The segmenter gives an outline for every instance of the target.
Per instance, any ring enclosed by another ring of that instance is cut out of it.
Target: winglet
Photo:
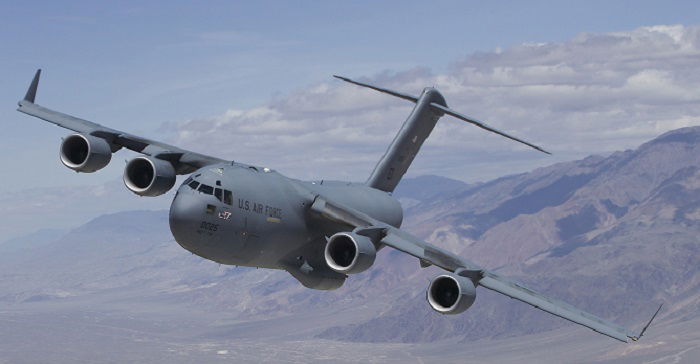
[[[24,101],[28,101],[32,103],[34,103],[38,86],[38,84],[41,72],[41,69],[38,69],[30,85],[24,98]]]
[[[657,315],[661,309],[663,305],[663,303],[662,303],[649,321],[643,328],[638,336],[629,336],[630,339],[632,339],[632,341],[638,341],[643,335],[654,319]]]

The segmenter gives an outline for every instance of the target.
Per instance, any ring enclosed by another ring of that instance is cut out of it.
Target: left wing
[[[113,146],[113,152],[123,147],[136,152],[171,162],[178,174],[190,173],[201,167],[227,161],[217,158],[182,149],[174,146],[144,138],[106,127],[96,123],[69,115],[43,107],[35,103],[35,99],[41,72],[39,68],[36,73],[24,98],[18,102],[18,111],[42,119],[59,126],[82,134],[89,135],[103,139]]]
[[[629,330],[561,301],[549,298],[517,282],[487,270],[448,251],[432,245],[400,229],[393,227],[356,210],[339,204],[319,195],[315,199],[310,209],[315,213],[326,219],[353,229],[369,229],[382,231],[380,243],[418,258],[423,266],[434,265],[446,270],[470,277],[479,285],[507,296],[524,302],[544,311],[589,328],[595,331],[623,342],[628,342],[630,338],[634,341],[639,339],[659,311],[661,306],[641,332],[635,335]]]

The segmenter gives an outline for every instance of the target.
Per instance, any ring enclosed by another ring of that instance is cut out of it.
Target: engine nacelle
[[[474,302],[476,297],[476,288],[471,279],[453,274],[443,274],[432,280],[426,293],[429,304],[436,311],[442,314],[458,314],[463,312],[469,308]]]
[[[128,189],[138,195],[145,196],[158,196],[163,194],[170,190],[175,184],[176,176],[175,170],[173,166],[170,162],[150,157],[139,156],[128,162],[125,168],[123,178],[125,184]]]
[[[340,232],[331,236],[326,245],[324,254],[327,265],[336,272],[348,274],[360,273],[371,267],[376,257],[376,249],[370,238],[350,232]]]
[[[60,148],[60,161],[67,167],[79,172],[91,173],[103,168],[110,163],[112,151],[109,143],[103,139],[88,135],[78,134],[74,134],[63,139]]]

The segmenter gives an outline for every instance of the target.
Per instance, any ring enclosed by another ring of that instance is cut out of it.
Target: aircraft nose
[[[197,199],[192,194],[186,193],[178,193],[171,204],[169,216],[169,223],[171,231],[176,241],[182,245],[194,241],[197,229],[197,225],[200,221],[201,205]]]

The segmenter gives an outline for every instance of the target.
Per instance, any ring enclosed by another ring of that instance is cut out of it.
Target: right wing
[[[23,100],[18,102],[18,111],[44,120],[59,126],[79,133],[104,139],[114,147],[113,152],[123,147],[136,152],[171,162],[178,174],[186,174],[204,166],[228,161],[197,153],[159,142],[137,136],[103,126],[99,124],[49,109],[34,103],[38,86],[41,70],[37,70],[33,80]]]
[[[356,210],[329,200],[323,196],[317,195],[310,209],[325,219],[360,231],[364,229],[381,230],[382,236],[380,243],[418,258],[423,266],[433,265],[454,273],[472,278],[475,283],[481,286],[531,305],[539,309],[591,329],[605,335],[623,342],[628,342],[631,338],[634,342],[640,338],[659,311],[660,307],[649,322],[639,334],[635,334],[625,328],[586,312],[578,309],[571,305],[561,301],[549,298],[517,282],[487,270],[446,250],[432,245],[400,229],[391,226]]]

